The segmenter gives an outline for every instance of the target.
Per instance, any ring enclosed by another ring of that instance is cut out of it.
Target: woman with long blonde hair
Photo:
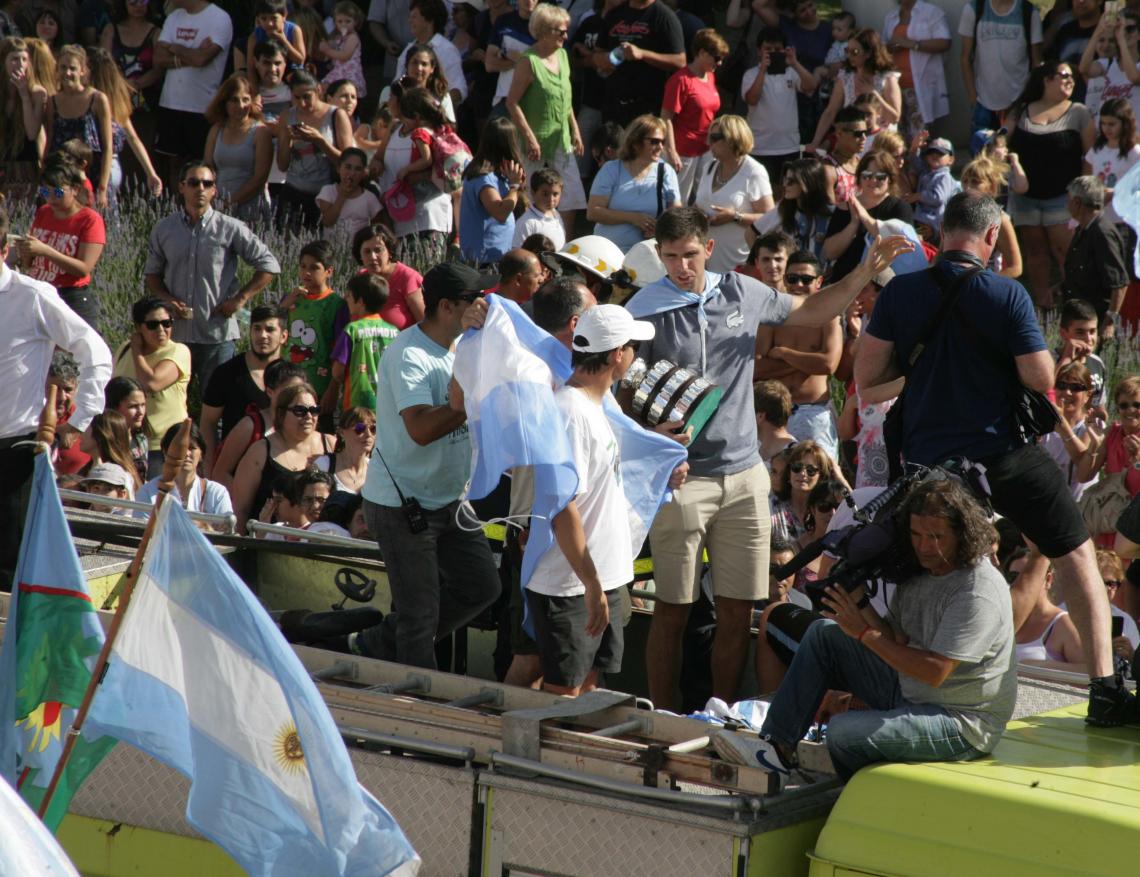
[[[137,133],[131,120],[134,104],[134,88],[127,82],[113,56],[102,47],[88,50],[91,85],[107,98],[111,109],[114,150],[111,183],[112,190],[117,190],[122,184],[122,172],[118,155],[123,136],[135,155],[147,178],[148,188],[156,196],[161,194],[163,185],[153,166],[146,148]]]
[[[0,157],[8,171],[5,182],[9,197],[14,193],[14,187],[19,187],[21,195],[30,193],[35,185],[38,173],[38,162],[43,152],[44,143],[43,120],[49,94],[37,80],[27,42],[19,37],[9,37],[0,44],[0,67],[3,71],[3,112],[0,116]]]
[[[115,463],[131,475],[133,484],[132,495],[142,484],[131,453],[131,438],[129,425],[125,417],[116,410],[110,409],[95,415],[82,441],[81,449],[91,456],[92,464],[105,463]]]

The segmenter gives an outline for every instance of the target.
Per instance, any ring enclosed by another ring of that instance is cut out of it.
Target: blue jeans
[[[998,112],[989,109],[985,107],[979,102],[975,102],[972,109],[971,128],[971,134],[979,130],[986,129],[997,130],[1000,126],[1000,117]]]
[[[795,746],[809,728],[827,690],[836,689],[851,692],[872,709],[846,712],[831,719],[827,736],[828,750],[840,778],[846,781],[860,768],[873,763],[973,760],[984,755],[964,739],[958,722],[938,705],[908,703],[901,695],[898,673],[869,650],[843,632],[834,621],[822,620],[810,626],[779,688],[761,730],[783,745]]]
[[[187,343],[191,353],[191,366],[192,376],[197,375],[200,393],[204,396],[211,376],[218,366],[233,358],[235,349],[234,341],[223,341],[206,343]]]

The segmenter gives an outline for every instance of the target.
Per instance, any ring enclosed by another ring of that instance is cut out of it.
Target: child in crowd
[[[998,162],[983,155],[970,162],[961,172],[960,182],[963,190],[1000,200],[1010,173],[1010,166]],[[1017,278],[1023,273],[1023,263],[1015,229],[1008,213],[1003,209],[1000,229],[996,245],[988,265],[989,269],[1006,277]]]
[[[260,107],[264,123],[275,133],[278,118],[292,106],[291,90],[284,79],[287,68],[286,55],[283,43],[275,38],[270,38],[254,47],[253,64],[258,73],[258,82],[250,82],[254,93],[254,105]],[[276,161],[271,161],[268,183],[271,201],[276,202],[277,196],[286,179],[286,172],[280,169]],[[273,153],[276,156],[276,138],[274,138]]]
[[[1020,164],[1018,155],[1008,150],[1008,134],[1005,128],[996,129],[980,129],[972,135],[970,143],[972,153],[977,157],[990,159],[1005,169],[1003,183],[998,193],[992,195],[1004,208],[1009,190],[1017,194],[1024,194],[1028,189],[1028,178]]]
[[[1052,352],[1058,369],[1073,362],[1082,363],[1091,375],[1091,390],[1089,399],[1093,418],[1107,419],[1104,403],[1106,369],[1103,360],[1094,352],[1098,342],[1098,317],[1093,305],[1082,299],[1069,299],[1062,304],[1059,331],[1061,345]]]
[[[859,156],[861,157],[872,150],[877,136],[882,132],[884,127],[881,120],[879,109],[879,102],[877,96],[871,92],[857,96],[852,105],[862,110],[866,115],[868,130],[868,135]]]
[[[1133,109],[1129,102],[1122,98],[1112,98],[1103,103],[1100,112],[1098,134],[1093,146],[1085,155],[1084,173],[1096,176],[1104,186],[1105,205],[1104,212],[1114,223],[1127,229],[1125,238],[1130,241],[1129,254],[1133,251],[1135,243],[1134,233],[1129,226],[1125,225],[1112,204],[1115,185],[1140,158],[1140,146],[1136,141],[1136,122]]]
[[[288,323],[289,329],[282,356],[303,368],[311,385],[320,399],[331,382],[330,360],[335,341],[348,321],[349,312],[344,300],[335,294],[328,285],[333,273],[333,247],[328,241],[318,240],[305,245],[300,252],[299,273],[301,284],[280,303],[289,313]]]
[[[256,46],[270,39],[277,39],[281,44],[289,67],[298,67],[304,64],[306,57],[306,50],[304,36],[300,28],[295,24],[287,20],[288,9],[285,0],[257,0],[254,9],[256,27],[247,39],[246,58],[254,58]],[[247,64],[247,74],[256,91],[259,84],[257,63]]]
[[[346,78],[356,86],[358,97],[363,97],[366,93],[365,79],[361,60],[361,41],[357,33],[364,21],[364,14],[360,6],[350,0],[342,0],[334,6],[333,15],[335,31],[328,40],[319,43],[319,49],[323,56],[331,61],[331,67],[321,80],[327,84]]]
[[[83,188],[79,195],[79,202],[86,207],[95,207],[94,189],[87,173],[94,155],[90,145],[79,139],[72,139],[64,142],[56,152],[48,156],[45,160],[45,164],[49,163],[56,157],[64,157],[70,161],[83,177]]]
[[[754,384],[754,406],[760,453],[762,459],[770,469],[772,460],[777,454],[796,443],[796,439],[786,428],[791,415],[793,406],[790,391],[782,382],[775,380],[763,380]]]
[[[341,395],[339,410],[360,406],[371,411],[375,409],[378,370],[381,356],[386,348],[396,337],[399,331],[396,327],[382,319],[379,313],[388,300],[388,283],[378,275],[367,273],[354,276],[346,285],[346,300],[350,319],[338,338],[332,354],[332,380],[322,400],[322,407],[330,413],[337,405],[337,396]],[[343,394],[337,389],[343,386]]]
[[[813,71],[821,83],[821,97],[825,103],[830,96],[833,84],[840,71],[846,64],[846,49],[849,41],[857,29],[855,14],[848,11],[840,11],[831,20],[831,28],[832,42],[825,57],[824,65]]]
[[[592,157],[596,168],[600,168],[604,164],[617,158],[624,133],[624,129],[615,122],[605,122],[593,136],[589,145]]]
[[[260,511],[259,518],[260,523],[272,523],[296,529],[306,530],[316,522],[335,485],[332,476],[315,468],[309,468],[297,473],[283,476],[274,483],[272,494]],[[298,537],[259,532],[258,537],[270,540],[299,541]]]
[[[938,240],[943,215],[946,203],[961,187],[952,177],[951,170],[954,160],[954,147],[946,138],[938,138],[920,145],[922,164],[925,170],[920,174],[917,192],[908,198],[915,205],[914,216],[916,228],[925,239],[934,242]]]
[[[1088,84],[1084,102],[1091,112],[1097,112],[1109,99],[1120,98],[1132,102],[1136,82],[1140,82],[1140,67],[1137,63],[1136,45],[1137,19],[1134,13],[1114,15],[1102,14],[1093,35],[1088,39],[1076,70]]]
[[[579,480],[577,494],[551,522],[558,545],[542,555],[527,586],[527,600],[535,624],[545,690],[572,696],[597,688],[599,673],[620,671],[623,648],[622,590],[632,577],[633,551],[626,500],[621,480],[618,444],[602,405],[612,383],[624,377],[633,358],[630,349],[636,342],[653,338],[654,325],[636,320],[620,305],[602,304],[584,311],[576,326],[572,355],[573,373],[554,398],[563,417]]]
[[[389,139],[393,120],[393,116],[387,102],[379,104],[369,123],[358,126],[354,133],[354,140],[357,146],[365,152],[369,159],[369,176],[382,172],[382,168],[374,168],[373,159],[378,155],[382,155]]]
[[[545,235],[552,241],[555,251],[561,250],[566,242],[566,230],[557,209],[561,198],[563,185],[561,176],[556,169],[547,167],[536,170],[530,178],[531,202],[522,216],[517,219],[511,247],[519,248],[524,240],[536,233]]]
[[[378,197],[363,185],[367,178],[367,157],[363,151],[353,146],[342,151],[337,164],[339,179],[337,183],[324,186],[316,196],[316,203],[321,212],[323,229],[326,234],[350,241],[358,230],[371,224],[383,209]]]
[[[762,28],[758,34],[757,43],[759,64],[744,73],[741,84],[742,96],[748,106],[747,119],[754,141],[751,153],[764,167],[773,186],[773,196],[777,201],[782,195],[783,168],[785,164],[798,158],[800,151],[800,136],[797,92],[808,96],[815,91],[818,83],[817,78],[797,61],[794,49],[787,49],[783,32],[778,28]]]

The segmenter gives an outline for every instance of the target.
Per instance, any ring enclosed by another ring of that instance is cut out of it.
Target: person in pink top
[[[1132,498],[1140,494],[1140,375],[1130,375],[1120,380],[1115,387],[1114,400],[1118,421],[1111,425],[1086,465],[1079,469],[1078,474],[1081,481],[1090,481],[1102,468],[1105,474],[1125,473],[1124,484]],[[1115,537],[1114,533],[1094,534],[1098,546],[1111,548]],[[1088,429],[1095,434],[1095,426]]]
[[[694,35],[692,49],[693,61],[671,75],[665,86],[661,115],[666,124],[666,160],[672,164],[677,172],[680,185],[681,204],[688,203],[690,193],[698,177],[701,161],[708,149],[707,138],[708,131],[721,103],[715,80],[715,71],[729,54],[729,48],[725,40],[712,28],[703,28]]]
[[[361,273],[371,273],[382,277],[388,285],[389,295],[386,305],[379,312],[382,319],[402,330],[419,322],[424,317],[424,306],[421,274],[393,257],[396,245],[390,231],[378,222],[362,227],[354,236],[352,249],[355,260],[363,267]]]

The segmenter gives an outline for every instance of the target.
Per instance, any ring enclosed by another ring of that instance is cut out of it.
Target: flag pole
[[[182,423],[179,431],[166,452],[162,474],[159,480],[154,509],[150,516],[139,545],[128,569],[123,589],[114,615],[92,672],[91,678],[79,707],[66,735],[60,757],[55,766],[50,782],[40,803],[37,815],[42,819],[46,814],[80,734],[94,696],[108,665],[110,654],[132,595],[140,569],[154,531],[159,512],[165,499],[173,488],[176,474],[189,451],[191,419],[187,418]],[[48,394],[54,420],[54,394]]]

